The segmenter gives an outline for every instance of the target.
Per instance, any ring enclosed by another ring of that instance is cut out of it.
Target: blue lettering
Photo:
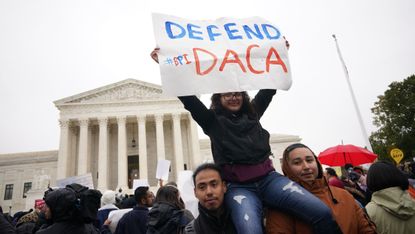
[[[227,23],[229,24],[225,24],[224,27],[228,35],[229,39],[233,40],[238,39],[242,39],[242,36],[238,35],[240,36],[236,36],[232,33],[235,33],[239,31],[236,29],[230,29],[230,27],[237,25],[234,23]]]
[[[258,25],[256,24],[254,24],[255,31],[254,31],[247,25],[243,25],[243,28],[246,34],[249,39],[252,39],[252,35],[253,35],[257,38],[262,40],[263,38],[264,40],[264,37],[261,32]]]
[[[166,21],[165,24],[167,35],[172,39],[180,38],[184,37],[186,33],[184,28],[178,24],[174,23],[175,22]],[[172,31],[172,26],[176,26],[177,28],[181,30],[181,31],[178,35],[174,35]]]
[[[200,40],[203,40],[203,38],[198,36],[193,35],[195,34],[202,34],[202,32],[200,31],[196,31],[191,27],[195,28],[199,28],[201,27],[193,24],[189,24],[188,23],[187,28],[189,34],[189,38]]]
[[[262,24],[262,28],[264,32],[268,39],[279,39],[281,35],[281,34],[278,29],[271,25],[267,24]],[[269,28],[274,30],[275,35],[272,36],[268,30]]]
[[[215,41],[215,37],[222,35],[221,33],[214,33],[212,30],[212,28],[218,29],[219,28],[215,25],[209,25],[208,27],[207,25],[207,30],[210,40],[211,41]]]

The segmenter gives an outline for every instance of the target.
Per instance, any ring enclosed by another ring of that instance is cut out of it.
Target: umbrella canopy
[[[338,145],[327,149],[320,153],[318,157],[319,161],[323,164],[331,166],[343,166],[346,164],[351,164],[354,166],[373,162],[377,157],[377,155],[371,152],[364,148],[349,144],[350,145]]]

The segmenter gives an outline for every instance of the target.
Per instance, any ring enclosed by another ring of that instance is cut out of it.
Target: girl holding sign
[[[263,233],[263,205],[287,212],[304,220],[313,226],[315,233],[342,233],[332,216],[330,209],[321,201],[302,187],[275,171],[270,158],[272,155],[269,143],[269,133],[261,125],[259,121],[275,94],[277,90],[266,89],[259,91],[251,102],[247,92],[234,92],[213,94],[211,98],[212,103],[209,110],[196,96],[186,96],[178,97],[184,106],[191,114],[193,118],[201,127],[206,135],[210,136],[212,153],[215,163],[221,167],[224,179],[227,183],[228,188],[225,198],[226,205],[229,210],[238,233],[246,233],[250,234]],[[150,55],[158,63],[157,48]]]

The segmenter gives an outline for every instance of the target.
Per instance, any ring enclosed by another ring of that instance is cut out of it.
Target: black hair
[[[391,187],[399,187],[403,190],[407,190],[409,185],[409,181],[405,174],[401,171],[389,161],[379,161],[371,165],[367,174],[367,185],[370,191],[374,192]]]
[[[353,169],[353,165],[349,163],[346,163],[344,166],[344,167],[347,172],[350,168]]]
[[[249,94],[245,91],[243,92],[242,93],[241,91],[243,100],[241,108],[239,112],[248,114],[250,116],[254,116],[255,114],[254,108],[250,100]],[[216,93],[211,96],[211,102],[210,109],[214,110],[217,113],[223,113],[228,111],[224,109],[221,103],[221,98],[222,94],[220,93]]]
[[[176,186],[170,185],[167,185],[160,187],[156,195],[155,202],[165,202],[173,205],[181,209],[183,209],[185,208],[184,203],[183,204],[180,200],[180,196],[179,191]]]
[[[331,176],[335,176],[338,177],[337,173],[336,172],[333,168],[327,168],[325,169],[327,173],[327,174]]]
[[[223,179],[222,173],[220,168],[216,164],[210,163],[206,163],[199,165],[194,172],[192,176],[193,180],[193,183],[196,187],[196,177],[201,171],[210,169],[215,171],[219,174],[221,179]]]
[[[145,186],[140,186],[142,187],[137,187],[134,192],[134,197],[137,202],[137,203],[142,204],[141,200],[146,198],[147,194],[147,192],[149,189],[149,187]]]

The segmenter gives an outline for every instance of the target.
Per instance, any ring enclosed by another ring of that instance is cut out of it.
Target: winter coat
[[[83,223],[75,222],[66,221],[68,222],[63,222],[55,223],[45,229],[42,229],[36,232],[36,234],[87,234],[98,234],[99,232],[97,228],[91,223],[87,224]]]
[[[0,233],[3,234],[16,234],[16,230],[14,226],[9,222],[3,214],[3,213],[0,212]]]
[[[282,167],[284,174],[294,181],[298,183],[325,203],[330,208],[335,219],[344,234],[371,233],[376,233],[376,227],[370,220],[362,208],[357,204],[352,195],[345,190],[334,186],[329,186],[324,177],[322,177],[322,168],[316,157],[320,177],[315,180],[311,185],[301,180],[296,176],[292,172],[286,160],[283,159],[283,163]],[[275,210],[269,210],[266,220],[266,233],[299,233],[303,234],[312,233],[312,227],[304,222],[286,213]]]
[[[80,216],[76,207],[77,199],[75,194],[71,189],[63,188],[50,192],[46,195],[45,202],[51,211],[52,216],[53,224],[44,229],[41,229],[35,233],[38,234],[72,234],[76,233],[83,234],[94,234],[99,233],[97,229],[91,224],[86,224],[79,218]]]
[[[148,221],[148,212],[149,212],[147,207],[136,205],[133,209],[124,215],[119,221],[115,231],[114,234],[145,234],[147,230],[146,226]]]
[[[163,202],[159,202],[154,204],[152,208],[149,212],[149,219],[147,227],[147,234],[170,234],[181,233],[183,228],[191,221],[194,219],[194,218],[190,211],[183,209],[181,209],[174,205],[169,203]]]
[[[250,115],[247,113],[231,113],[225,110],[217,110],[207,109],[205,105],[195,96],[189,96],[179,97],[185,107],[191,114],[193,118],[201,127],[206,135],[210,137],[213,158],[216,164],[220,165],[227,164],[250,164],[252,165],[264,162],[271,155],[271,151],[269,143],[269,133],[261,125],[259,121],[275,94],[277,90],[260,90],[251,103],[254,108],[254,113]]]
[[[367,212],[377,227],[378,233],[386,234],[387,233],[393,234],[397,233],[402,234],[409,234],[415,232],[415,200],[411,198],[407,191],[402,190],[400,187],[390,187],[373,193],[371,201],[366,206]]]
[[[224,206],[219,212],[220,216],[217,216],[212,212],[202,207],[199,202],[198,206],[199,214],[197,218],[192,221],[186,226],[184,230],[184,234],[235,234],[237,233],[229,213],[225,210]]]

